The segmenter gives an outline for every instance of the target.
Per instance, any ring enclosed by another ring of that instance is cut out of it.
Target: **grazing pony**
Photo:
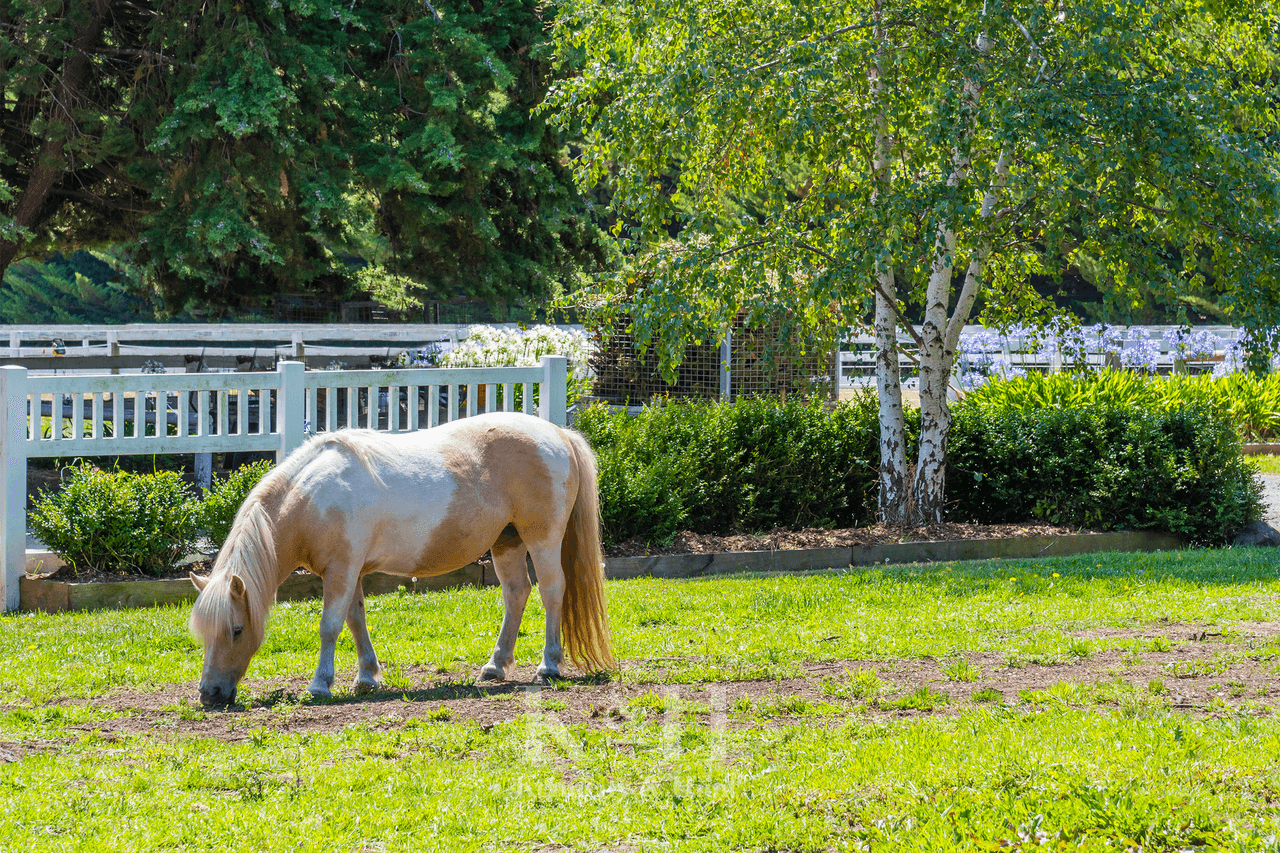
[[[511,675],[518,630],[531,587],[525,554],[531,556],[546,614],[545,643],[539,677],[558,677],[562,660],[561,635],[570,658],[582,668],[613,669],[603,594],[603,568],[595,458],[582,435],[524,414],[495,412],[412,433],[383,434],[368,430],[343,430],[314,437],[264,477],[246,498],[208,579],[191,575],[199,592],[190,619],[191,632],[204,644],[204,663],[199,688],[204,705],[234,703],[237,687],[265,636],[268,612],[280,584],[300,565],[324,579],[319,661],[309,691],[320,698],[332,695],[335,644],[345,621],[353,636],[358,654],[357,693],[380,687],[380,666],[367,630],[361,576],[374,571],[419,577],[443,574],[469,564],[490,550],[504,600],[504,615],[492,655],[481,671],[481,679],[505,679]]]

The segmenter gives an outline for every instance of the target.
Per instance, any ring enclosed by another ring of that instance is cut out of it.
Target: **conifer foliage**
[[[542,6],[531,0],[346,0],[85,0],[73,3],[0,0],[0,271],[23,255],[111,241],[132,242],[140,270],[174,309],[191,300],[217,306],[284,290],[338,291],[350,276],[344,256],[361,255],[429,285],[435,296],[467,295],[503,299],[545,295],[598,252],[594,229],[583,219],[554,134],[531,111],[542,99],[548,77]]]

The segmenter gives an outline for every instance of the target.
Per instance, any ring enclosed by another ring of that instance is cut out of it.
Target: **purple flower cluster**
[[[1195,331],[1179,328],[1174,328],[1165,332],[1163,338],[1169,350],[1182,360],[1194,360],[1210,358],[1225,343],[1215,334],[1206,330]]]
[[[1139,327],[1134,327],[1130,332],[1128,343],[1120,353],[1121,364],[1127,368],[1152,374],[1156,373],[1160,352],[1160,347],[1151,337],[1150,333],[1146,329]]]
[[[1012,365],[1010,358],[1004,354],[1006,339],[994,331],[984,329],[973,334],[962,336],[959,348],[956,379],[961,388],[967,390],[979,387],[993,377],[1008,378],[1025,375],[1025,371]]]

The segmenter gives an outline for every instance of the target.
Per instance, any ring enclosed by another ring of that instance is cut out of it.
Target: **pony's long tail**
[[[566,651],[573,662],[584,670],[608,670],[616,668],[610,641],[604,594],[604,562],[601,535],[601,525],[595,456],[585,438],[577,432],[565,429],[562,433],[571,451],[577,475],[578,492],[562,544],[562,568],[566,583],[562,611],[562,634]]]

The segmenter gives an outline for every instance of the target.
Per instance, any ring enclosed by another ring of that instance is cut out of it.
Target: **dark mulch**
[[[809,528],[798,530],[776,529],[767,533],[715,535],[681,532],[667,545],[652,545],[638,537],[621,542],[606,549],[606,556],[615,557],[701,553],[809,549],[931,541],[943,541],[967,539],[997,539],[1039,536],[1061,536],[1095,531],[1030,522],[1023,524],[989,525],[953,522],[919,527],[907,527],[879,524],[856,528],[836,529]]]

